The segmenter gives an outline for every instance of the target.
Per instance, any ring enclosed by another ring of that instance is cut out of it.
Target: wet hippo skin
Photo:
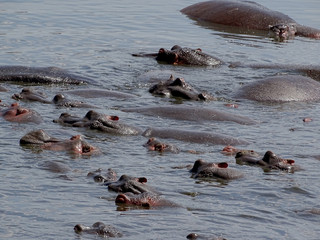
[[[86,226],[82,224],[78,224],[74,226],[74,230],[77,234],[81,234],[85,233],[89,234],[98,235],[101,237],[105,238],[114,237],[122,237],[123,234],[114,227],[110,225],[106,225],[102,222],[97,222],[90,226]]]
[[[239,27],[245,29],[270,31],[270,26],[281,25],[290,25],[294,24],[295,28],[296,28],[295,35],[320,39],[320,30],[313,28],[301,25],[288,16],[280,12],[271,10],[259,4],[252,1],[212,0],[214,1],[207,1],[194,4],[181,10],[182,13],[185,14],[191,18],[201,21],[209,22],[222,25]]]
[[[146,57],[155,57],[158,62],[176,65],[183,65],[206,66],[218,66],[222,64],[222,61],[217,58],[211,56],[207,54],[203,53],[201,49],[193,49],[185,47],[181,47],[177,45],[175,45],[169,50],[164,48],[160,48],[160,50],[156,53],[146,54],[142,53],[136,54],[132,54],[133,56]]]
[[[233,179],[242,178],[243,174],[235,169],[229,168],[228,167],[228,163],[224,162],[220,163],[208,163],[201,159],[197,159],[199,160],[196,160],[191,170],[190,171],[193,175],[194,178],[211,178],[215,177],[224,179],[229,180]]]
[[[125,112],[135,112],[151,116],[168,118],[180,120],[185,120],[201,122],[210,121],[229,121],[239,123],[239,124],[250,125],[256,124],[257,122],[247,117],[212,109],[187,106],[151,106],[153,107],[148,107],[126,108],[121,110]]]
[[[160,128],[148,128],[142,135],[146,137],[150,137],[169,138],[187,142],[198,143],[203,144],[226,145],[230,144],[233,145],[247,145],[248,143],[247,141],[220,134],[204,132],[195,131],[181,130],[169,128],[162,129]]]
[[[275,102],[282,103],[280,102],[301,101],[320,101],[320,83],[310,78],[302,76],[296,75],[279,75],[277,76],[269,77],[246,85],[241,88],[235,95],[236,98],[244,98],[261,102]]]
[[[37,67],[15,66],[0,66],[0,81],[9,81],[29,83],[53,84],[61,84],[59,83],[68,84],[82,84],[90,82],[94,82],[88,78],[83,77],[72,74],[62,69],[55,67]]]
[[[42,121],[42,117],[36,111],[29,109],[21,107],[18,103],[13,103],[9,108],[5,109],[0,112],[0,116],[1,116],[6,120],[11,122],[26,123],[41,123]]]

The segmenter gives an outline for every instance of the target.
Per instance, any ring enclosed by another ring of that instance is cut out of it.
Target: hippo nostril
[[[127,201],[127,199],[125,195],[123,194],[119,194],[116,198],[115,202],[118,203],[126,203]]]

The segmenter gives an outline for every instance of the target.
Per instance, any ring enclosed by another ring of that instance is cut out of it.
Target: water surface
[[[191,232],[220,236],[230,239],[319,239],[319,215],[308,213],[310,209],[319,208],[319,161],[312,156],[320,154],[318,146],[320,133],[319,125],[320,113],[319,103],[293,103],[269,105],[245,101],[240,102],[238,110],[226,108],[223,101],[205,103],[199,102],[184,102],[185,105],[211,108],[235,113],[250,117],[262,123],[254,126],[245,126],[229,122],[200,123],[184,121],[177,121],[123,112],[118,109],[129,107],[175,104],[175,100],[151,96],[148,92],[148,84],[140,80],[139,76],[151,70],[171,70],[184,77],[189,83],[227,101],[241,85],[271,75],[280,74],[278,69],[227,68],[229,62],[319,65],[319,41],[300,37],[281,43],[273,41],[266,36],[241,34],[219,31],[203,26],[181,14],[179,10],[198,1],[113,1],[57,1],[2,1],[0,5],[0,65],[55,66],[96,80],[93,87],[136,94],[137,98],[131,100],[74,98],[99,106],[99,112],[116,115],[130,124],[145,128],[149,126],[205,131],[238,137],[251,142],[245,147],[262,153],[271,150],[283,157],[295,159],[305,170],[292,174],[275,172],[264,173],[262,169],[236,165],[233,158],[220,154],[221,145],[190,144],[173,140],[169,140],[184,150],[196,150],[202,153],[197,155],[184,152],[177,154],[162,154],[150,153],[142,145],[148,140],[141,136],[113,136],[80,129],[63,127],[52,122],[64,111],[83,116],[89,109],[66,109],[38,103],[20,103],[39,112],[45,120],[41,125],[12,123],[1,120],[0,158],[1,174],[0,201],[1,239],[100,239],[95,236],[80,236],[74,233],[73,226],[79,223],[90,225],[97,221],[113,225],[124,233],[123,239],[184,239]],[[88,172],[100,168],[111,168],[116,170],[119,175],[146,176],[150,184],[163,193],[164,197],[181,205],[177,208],[119,211],[114,202],[115,194],[86,177]],[[29,131],[40,128],[51,131],[56,137],[67,138],[74,134],[82,134],[91,143],[99,147],[103,152],[102,156],[78,157],[61,152],[35,152],[19,146],[19,139]],[[226,64],[218,68],[201,68],[161,65],[149,58],[135,58],[130,54],[140,52],[156,52],[161,47],[170,48],[176,44],[202,50],[223,60]],[[231,182],[211,181],[198,181],[191,178],[187,170],[174,168],[192,163],[199,158],[214,162],[224,161],[245,174],[245,178]],[[287,14],[301,24],[320,28],[320,3],[316,0],[299,1],[295,0],[274,1],[258,0],[261,4]],[[33,86],[39,90],[44,90],[50,99],[58,92],[82,87],[74,86]],[[11,94],[21,92],[22,85],[3,83],[10,91],[1,94],[1,101],[12,104]],[[45,166],[46,161],[58,161],[72,169],[65,173],[51,172]],[[305,117],[310,117],[314,120],[307,124],[301,120]]]

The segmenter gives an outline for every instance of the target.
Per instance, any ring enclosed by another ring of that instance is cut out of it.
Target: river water
[[[318,103],[259,104],[249,101],[241,101],[237,109],[226,108],[223,101],[203,102],[184,102],[185,105],[211,108],[247,116],[260,122],[256,125],[246,126],[228,122],[216,122],[200,123],[167,119],[122,112],[121,108],[127,107],[177,104],[171,99],[154,97],[148,93],[148,85],[139,77],[149,71],[167,70],[174,71],[192,85],[205,90],[218,97],[228,99],[243,84],[268,76],[278,74],[280,70],[272,69],[228,68],[227,64],[217,68],[207,68],[161,65],[149,58],[135,58],[130,54],[140,52],[156,52],[160,47],[169,48],[176,44],[193,48],[200,48],[205,52],[218,57],[225,62],[319,65],[320,41],[299,37],[280,44],[265,36],[241,34],[220,31],[199,25],[178,11],[196,1],[187,0],[183,1],[125,0],[61,1],[57,0],[33,1],[0,1],[0,65],[55,66],[94,79],[93,87],[136,94],[136,98],[130,100],[102,98],[88,98],[72,97],[98,106],[97,111],[112,115],[117,115],[124,121],[142,128],[150,126],[197,130],[225,134],[247,140],[250,144],[244,147],[263,153],[269,149],[282,157],[294,159],[304,170],[292,174],[280,172],[265,173],[259,168],[236,165],[233,157],[221,155],[220,151],[224,146],[218,145],[196,144],[167,140],[185,150],[193,149],[201,153],[196,155],[185,151],[178,154],[148,152],[143,146],[147,139],[140,136],[114,136],[81,129],[63,127],[52,122],[63,112],[83,116],[89,109],[67,109],[39,103],[20,103],[39,112],[45,121],[39,125],[0,122],[1,133],[0,174],[1,178],[0,197],[0,239],[100,239],[96,236],[78,235],[73,231],[73,226],[79,223],[90,225],[98,221],[113,225],[124,233],[123,239],[184,239],[191,231],[207,236],[222,236],[228,239],[319,239],[320,231],[319,199],[320,195],[319,160],[313,156],[320,155],[319,145],[320,135],[320,107]],[[116,194],[87,178],[87,173],[98,168],[114,168],[119,175],[146,176],[148,183],[161,192],[165,198],[179,204],[178,208],[132,209],[118,209],[114,202]],[[32,129],[45,129],[55,136],[66,139],[75,134],[82,134],[88,142],[100,148],[103,155],[88,157],[79,157],[61,152],[42,151],[37,152],[21,147],[18,140]],[[185,168],[180,169],[175,167],[194,163],[199,158],[212,162],[227,161],[229,165],[246,174],[243,179],[227,182],[213,181],[200,181],[193,179]],[[286,14],[302,24],[320,28],[320,4],[318,0],[289,0],[277,1],[257,0],[261,4]],[[39,86],[33,87],[46,93],[51,98],[58,92],[89,86]],[[12,103],[11,94],[20,92],[24,85],[3,83],[9,91],[1,94],[2,103]],[[54,172],[47,167],[48,162],[58,162],[66,166],[66,172]],[[308,123],[301,121],[306,116],[314,120]]]

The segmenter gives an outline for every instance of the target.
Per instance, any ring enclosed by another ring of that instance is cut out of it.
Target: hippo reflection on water
[[[0,112],[0,116],[1,116],[6,120],[11,122],[26,123],[41,123],[42,121],[42,117],[36,111],[21,107],[18,103],[12,103],[10,107],[1,111]]]
[[[244,30],[262,30],[267,31],[272,30],[274,34],[278,35],[281,38],[285,38],[294,35],[313,38],[320,39],[320,30],[313,28],[301,25],[288,16],[277,11],[271,10],[259,4],[252,1],[215,0],[212,1],[200,2],[187,7],[180,11],[193,19],[199,20],[200,25],[202,21],[223,25],[238,27]]]
[[[137,135],[141,133],[140,129],[130,126],[117,121],[120,119],[116,116],[110,116],[96,112],[96,111],[91,110],[82,118],[77,116],[73,116],[68,113],[62,113],[59,118],[60,119],[53,120],[53,122],[68,126],[77,127],[85,127],[89,128],[112,134],[129,135]]]
[[[177,45],[175,45],[169,50],[162,48],[156,53],[146,54],[142,53],[136,54],[132,54],[133,56],[144,57],[156,57],[156,60],[159,62],[176,65],[183,65],[206,66],[217,66],[223,63],[222,62],[222,61],[207,54],[203,53],[201,49],[193,49],[185,47],[183,48]]]
[[[301,167],[295,164],[295,161],[291,159],[285,159],[281,158],[275,154],[271,151],[267,151],[264,155],[262,159],[254,156],[245,152],[241,151],[236,154],[235,158],[237,163],[240,164],[256,165],[261,167],[266,171],[274,170],[278,170],[287,171],[293,173],[293,172],[301,169]]]
[[[46,150],[59,151],[66,151],[77,154],[86,155],[90,155],[100,153],[100,151],[96,148],[84,141],[80,135],[73,136],[67,140],[62,140],[49,136],[44,130],[40,129],[41,130],[35,130],[30,132],[23,136],[20,140],[20,144],[25,145],[36,145],[42,149]]]
[[[91,226],[87,226],[80,224],[75,225],[74,227],[74,231],[78,234],[88,233],[89,234],[99,235],[99,236],[107,238],[110,237],[122,237],[122,233],[119,231],[114,227],[110,225],[106,225],[102,222],[96,222]]]
[[[89,82],[93,82],[91,79],[69,73],[62,69],[55,67],[37,67],[15,66],[0,66],[0,81],[9,81],[29,83],[53,84],[84,84]]]
[[[197,91],[192,87],[188,84],[187,84],[183,78],[178,78],[174,79],[172,74],[169,79],[166,81],[161,81],[157,84],[153,85],[149,90],[149,92],[155,95],[174,97],[180,98],[188,100],[216,100],[214,97],[206,93]]]

